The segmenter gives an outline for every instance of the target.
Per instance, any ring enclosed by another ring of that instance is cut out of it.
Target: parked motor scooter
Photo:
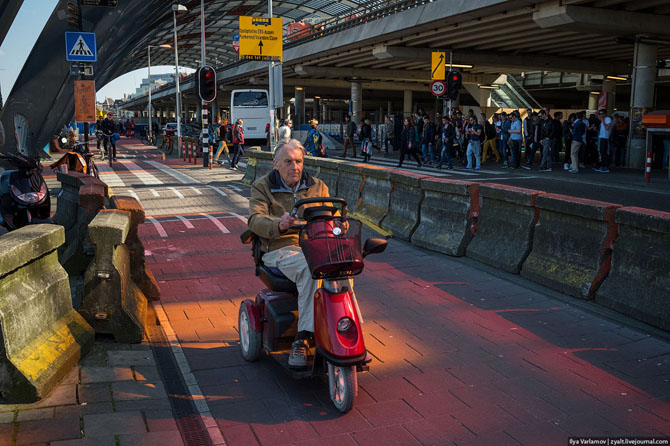
[[[256,267],[256,274],[268,288],[259,292],[254,300],[246,299],[240,305],[238,324],[242,357],[248,361],[258,361],[262,350],[275,359],[296,379],[327,374],[331,399],[338,410],[346,413],[352,408],[358,391],[357,372],[367,371],[370,358],[365,347],[359,310],[351,285],[353,276],[361,273],[364,267],[363,258],[369,254],[384,252],[387,242],[383,239],[368,239],[361,252],[361,221],[347,218],[347,205],[345,199],[320,197],[300,200],[294,204],[293,216],[302,208],[304,223],[293,226],[292,230],[299,231],[299,243],[314,279],[322,279],[322,285],[314,295],[314,335],[310,342],[306,368],[297,370],[289,367],[288,360],[292,343],[297,332],[298,306],[298,293],[295,285],[277,269],[263,265],[261,248],[257,236],[248,229],[241,237],[243,244],[251,243]],[[340,210],[331,204],[341,204]]]
[[[67,151],[59,160],[49,166],[53,170],[59,170],[66,173],[71,171],[90,175],[99,178],[99,173],[94,161],[94,154],[87,150],[86,144],[82,142],[70,141],[65,137],[61,137],[61,142]]]
[[[0,159],[5,159],[17,167],[13,170],[5,170],[0,176],[0,224],[10,231],[14,230],[29,224],[46,223],[52,223],[50,216],[50,193],[41,174],[43,168],[38,157],[30,158],[20,153],[9,153],[4,155],[0,155]]]

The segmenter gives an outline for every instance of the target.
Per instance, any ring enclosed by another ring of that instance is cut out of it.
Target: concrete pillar
[[[214,120],[217,119],[218,110],[216,98],[215,100],[211,102],[211,114],[209,117],[209,121],[210,123],[214,123]]]
[[[312,113],[313,119],[317,119],[318,121],[322,121],[323,119],[320,115],[320,99],[316,97],[315,97],[313,101],[313,108]]]
[[[201,117],[202,111],[202,104],[199,100],[196,104],[196,110],[195,121],[199,123],[200,126],[202,126],[202,121]]]
[[[331,121],[330,120],[328,114],[328,110],[326,102],[323,99],[321,102],[321,120],[325,122]]]
[[[378,109],[378,113],[377,120],[378,123],[383,123],[384,121],[384,109],[381,105]]]
[[[390,101],[387,101],[387,110],[386,114],[390,116],[392,115],[392,101],[388,100]]]
[[[295,109],[294,116],[295,116],[294,129],[298,129],[300,125],[305,123],[305,93],[303,87],[295,87],[295,106],[294,104]]]
[[[412,112],[413,98],[412,99],[413,92],[410,90],[405,90],[404,92],[403,103],[403,117],[407,117],[411,116]]]
[[[626,166],[636,168],[643,168],[645,164],[647,147],[646,146],[646,132],[641,122],[642,115],[652,109],[654,105],[654,95],[655,91],[657,46],[638,42],[635,44],[631,96],[631,118],[630,122],[631,136],[629,149],[627,153]]]
[[[351,82],[351,88],[352,120],[358,125],[361,119],[363,118],[362,114],[362,84],[359,82]]]
[[[597,109],[598,101],[599,96],[596,94],[589,93],[587,110],[592,111]]]
[[[606,98],[606,106],[607,114],[611,117],[613,113],[616,103],[615,99],[616,95],[616,81],[609,79],[603,79],[602,91],[607,93]]]

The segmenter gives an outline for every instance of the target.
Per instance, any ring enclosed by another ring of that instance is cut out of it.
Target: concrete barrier
[[[319,170],[317,177],[323,181],[327,185],[331,196],[339,196],[337,193],[337,187],[340,174],[339,169],[339,165],[342,164],[342,161],[324,158],[315,158]]]
[[[112,334],[116,342],[129,343],[141,343],[145,329],[147,306],[146,297],[131,279],[130,264],[130,252],[125,243],[130,229],[130,216],[128,212],[117,210],[102,210],[89,225],[89,235],[91,242],[95,244],[95,259],[85,273],[85,283],[84,298],[78,310],[94,329],[96,333]]]
[[[390,197],[389,211],[380,224],[382,228],[391,232],[394,237],[407,241],[410,241],[412,235],[418,226],[420,221],[420,210],[424,197],[424,192],[421,187],[421,181],[425,178],[433,178],[428,176],[409,172],[391,170],[390,175],[393,191]]]
[[[584,299],[592,299],[596,291],[610,270],[612,245],[617,236],[617,229],[615,221],[615,211],[620,205],[554,194],[545,194],[537,196],[536,205],[540,212],[540,217],[533,234],[532,251],[522,266],[521,275],[540,284],[572,296]]]
[[[126,240],[126,244],[130,252],[130,263],[131,277],[134,283],[140,288],[147,299],[152,300],[160,300],[160,288],[150,269],[146,266],[145,257],[145,250],[143,244],[138,235],[138,226],[145,221],[145,212],[138,200],[132,197],[120,196],[115,196],[110,199],[110,204],[111,208],[128,212],[130,215],[130,226]]]
[[[600,304],[666,330],[670,329],[670,213],[631,207],[617,208],[615,220],[618,225],[619,234],[613,246],[611,271],[595,294],[595,301]]]
[[[389,211],[390,199],[393,191],[393,186],[390,179],[391,171],[383,167],[373,166],[366,166],[361,168],[361,173],[364,178],[363,186],[361,190],[361,200],[356,212],[378,226]]]
[[[65,243],[58,250],[59,261],[68,274],[73,304],[76,309],[79,305],[83,295],[83,275],[94,255],[94,250],[87,239],[87,227],[90,222],[100,210],[104,208],[105,199],[108,194],[108,188],[105,183],[91,176],[73,172],[68,174],[58,173],[57,178],[61,184],[61,191],[57,199],[57,209],[54,218],[55,223],[65,227]]]
[[[347,163],[343,162],[338,164],[339,176],[337,186],[337,196],[346,200],[350,211],[356,211],[360,201],[361,191],[364,184],[364,178],[361,172],[362,164],[354,163]]]
[[[463,256],[467,246],[476,230],[476,219],[479,208],[478,188],[479,184],[474,182],[438,179],[425,179],[421,181],[421,186],[424,191],[424,199],[421,206],[421,216],[419,225],[411,237],[411,243],[416,246],[432,250],[453,256]]]
[[[255,180],[267,174],[274,169],[273,159],[275,155],[269,152],[264,152],[259,150],[254,152],[255,157],[257,161],[255,167],[256,173]]]
[[[67,273],[58,262],[57,249],[65,242],[65,232],[63,227],[56,225],[30,225],[4,235],[0,239],[0,337],[0,394],[5,402],[33,402],[46,396],[92,347],[94,339],[93,330],[72,306]]]
[[[479,213],[477,230],[476,235],[467,247],[466,256],[511,273],[519,274],[521,266],[531,252],[534,228],[539,217],[539,211],[535,206],[536,197],[542,192],[500,184],[480,184],[479,191],[483,203]]]
[[[318,173],[319,169],[317,162],[318,158],[310,156],[305,156],[304,159],[304,163],[303,167],[304,171],[308,172],[311,176],[316,177],[318,177]]]

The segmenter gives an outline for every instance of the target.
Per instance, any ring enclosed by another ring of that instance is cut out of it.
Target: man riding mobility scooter
[[[288,360],[292,342],[297,332],[298,308],[298,293],[295,284],[283,275],[279,269],[264,265],[258,237],[249,230],[242,234],[242,243],[252,243],[252,251],[256,266],[256,274],[268,288],[259,292],[254,300],[246,299],[241,304],[239,312],[239,333],[242,356],[248,361],[258,361],[262,350],[274,358],[296,378],[327,374],[331,399],[338,410],[346,412],[352,408],[358,391],[357,372],[367,370],[368,355],[365,348],[359,311],[352,288],[353,276],[362,272],[364,265],[363,258],[369,254],[383,252],[388,242],[382,239],[368,239],[361,252],[361,221],[347,218],[347,202],[341,198],[313,197],[297,201],[291,213],[296,216],[302,207],[303,223],[292,225],[292,230],[299,231],[299,244],[303,252],[313,279],[323,281],[314,296],[314,338],[308,350],[307,367],[297,370],[289,367]],[[340,204],[340,210],[332,204]]]

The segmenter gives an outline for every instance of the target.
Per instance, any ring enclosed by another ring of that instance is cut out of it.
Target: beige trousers
[[[582,144],[582,142],[580,141],[573,140],[571,144],[571,157],[570,155],[571,163],[570,168],[573,170],[578,170],[579,162],[579,151]]]
[[[307,331],[314,332],[314,295],[316,291],[321,285],[321,281],[312,279],[306,260],[300,247],[298,246],[290,246],[277,249],[264,254],[262,259],[265,265],[271,267],[278,268],[286,277],[295,282],[298,290],[298,331]]]

